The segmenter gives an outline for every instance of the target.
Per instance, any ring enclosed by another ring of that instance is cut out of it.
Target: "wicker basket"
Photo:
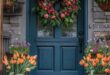
[[[108,2],[104,2],[102,3],[96,2],[98,5],[102,10],[108,12],[106,11],[110,11],[110,0],[106,1]]]

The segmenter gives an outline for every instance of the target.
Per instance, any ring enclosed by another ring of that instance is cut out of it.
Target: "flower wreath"
[[[40,21],[41,24],[45,26],[48,25],[52,25],[53,27],[61,25],[61,26],[70,27],[68,26],[73,25],[74,21],[73,22],[76,13],[77,13],[80,7],[79,6],[80,1],[78,0],[61,0],[57,2],[55,1],[57,0],[39,0],[38,2],[38,6],[37,11]],[[56,10],[55,5],[58,4],[60,5],[60,10],[58,10],[60,11]]]

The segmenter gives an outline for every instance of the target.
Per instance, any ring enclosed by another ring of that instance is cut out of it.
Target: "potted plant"
[[[13,8],[15,3],[16,3],[16,0],[4,0],[4,7],[8,9]]]
[[[29,48],[27,44],[23,45],[25,46],[20,46],[22,45],[18,43],[16,44],[12,45],[14,46],[11,45],[10,51],[8,53],[6,52],[3,57],[3,60],[2,61],[4,65],[6,68],[6,69],[9,73],[9,75],[25,75],[26,72],[30,72],[32,69],[36,68],[36,66],[37,56],[35,55],[29,55],[28,52],[29,49],[27,48]]]
[[[20,40],[15,40],[15,42],[11,43],[11,45],[9,47],[9,51],[12,55],[14,53],[14,49],[15,50],[21,54],[21,53],[26,54],[30,53],[29,52],[30,43],[26,42],[27,41],[21,42],[18,41]]]
[[[110,52],[107,45],[100,45],[97,43],[89,45],[88,46],[85,50],[85,54],[83,58],[81,59],[80,64],[80,65],[84,67],[85,70],[87,75],[107,75],[105,74],[110,73]]]
[[[3,63],[8,71],[9,73],[9,75],[25,75],[26,72],[29,72],[36,67],[36,60],[37,56],[36,55],[34,56],[27,55],[23,54],[19,54],[15,49],[13,56],[11,57],[6,56],[8,55],[4,55],[3,59]]]
[[[95,0],[99,7],[104,11],[110,11],[110,0]]]
[[[4,0],[4,12],[7,13],[16,13],[21,12],[21,6],[18,1],[19,0]]]

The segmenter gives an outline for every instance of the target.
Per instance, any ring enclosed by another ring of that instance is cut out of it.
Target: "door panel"
[[[76,47],[62,47],[61,54],[62,58],[61,56],[62,62],[61,60],[62,64],[61,62],[62,68],[62,70],[71,70],[72,71],[76,69],[75,63],[76,65],[76,58],[75,60],[76,56]]]
[[[53,70],[53,66],[54,58],[53,60],[54,56],[54,48],[52,47],[38,47],[39,51],[38,49],[39,62],[38,60],[39,67],[37,68],[40,70]],[[50,60],[47,60],[48,59]]]
[[[49,38],[51,39],[47,38],[38,38],[36,42],[37,44],[36,43],[37,51],[36,49],[38,56],[38,70],[36,71],[36,75],[58,75],[56,74],[61,75],[78,75],[78,68],[77,68],[79,64],[78,61],[79,61],[78,58],[79,52],[78,48],[80,47],[78,42],[78,38]]]

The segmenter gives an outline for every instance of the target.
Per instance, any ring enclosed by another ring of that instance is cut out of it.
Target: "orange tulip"
[[[11,64],[14,64],[14,62],[12,58],[10,61]]]
[[[105,73],[110,73],[110,69],[106,68],[105,71]]]
[[[92,56],[89,52],[88,57],[90,57],[91,59]]]
[[[33,63],[34,67],[37,63],[35,62]]]
[[[85,62],[84,67],[88,67],[88,63],[86,63]]]
[[[28,61],[30,58],[29,54],[27,57]]]
[[[35,61],[37,59],[37,55],[34,55],[33,58]]]
[[[18,58],[17,63],[19,64],[23,64],[24,60],[22,58]]]
[[[30,64],[35,65],[36,61],[34,60],[30,60],[30,62],[29,60]]]
[[[30,56],[30,60],[35,60],[37,57],[37,55],[33,56]]]
[[[97,64],[99,61],[99,59],[96,58],[95,61]]]
[[[97,64],[96,63],[96,62],[93,61],[92,64],[95,68]]]
[[[107,57],[102,58],[103,61],[106,62],[107,62]]]
[[[26,59],[25,54],[24,56],[22,53],[21,58]]]
[[[15,53],[13,56],[13,59],[17,59],[17,55]]]
[[[106,66],[108,64],[106,62],[102,61],[102,66]]]
[[[17,61],[15,60],[13,60],[13,64],[16,64]]]
[[[103,59],[103,55],[99,53],[97,54],[97,58],[101,59],[102,57]]]
[[[91,61],[91,58],[89,57],[85,58],[88,60],[86,61]]]
[[[110,61],[110,56],[108,56],[107,60]]]
[[[82,59],[79,64],[83,66],[85,63],[86,62]]]
[[[15,53],[18,58],[19,56],[19,54],[15,49],[14,52]]]
[[[6,55],[4,56],[2,61],[4,65],[8,65],[8,63],[9,65],[8,60]]]

